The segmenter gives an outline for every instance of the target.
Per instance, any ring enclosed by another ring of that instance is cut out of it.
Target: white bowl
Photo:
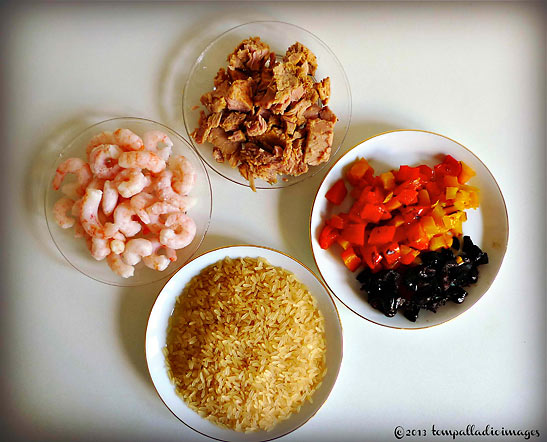
[[[71,265],[85,275],[100,282],[117,286],[138,286],[161,280],[171,275],[193,256],[201,243],[209,227],[212,210],[212,192],[209,178],[206,168],[190,144],[176,132],[168,127],[151,120],[129,117],[123,117],[103,121],[91,126],[83,131],[65,147],[60,151],[47,176],[44,207],[46,220],[50,234],[59,251]],[[172,153],[184,155],[193,165],[197,175],[196,183],[190,195],[196,198],[197,203],[188,213],[195,221],[197,230],[194,240],[186,247],[177,251],[177,261],[171,263],[167,269],[161,272],[150,269],[144,266],[142,262],[135,267],[135,273],[133,277],[125,279],[112,272],[105,260],[97,261],[91,256],[84,240],[74,238],[74,228],[66,229],[60,228],[55,221],[52,210],[54,203],[63,195],[61,191],[54,191],[51,185],[56,169],[61,162],[70,157],[86,158],[85,151],[88,143],[92,136],[104,131],[114,131],[119,128],[128,128],[141,137],[145,131],[156,130],[166,133],[173,143]]]
[[[268,248],[251,245],[240,245],[215,249],[195,258],[178,271],[167,283],[160,292],[151,312],[147,326],[145,348],[148,367],[154,385],[160,397],[164,403],[176,417],[193,430],[217,440],[239,442],[255,442],[271,440],[289,433],[302,425],[314,415],[326,400],[336,381],[342,357],[342,329],[336,306],[327,289],[317,277],[304,265],[284,253]],[[324,316],[327,351],[326,356],[327,372],[320,387],[313,393],[313,403],[307,402],[303,405],[299,412],[292,415],[286,420],[279,423],[270,431],[260,431],[249,433],[242,433],[218,427],[189,408],[180,396],[175,392],[175,388],[168,377],[165,358],[162,350],[166,343],[168,322],[177,298],[182,292],[186,284],[203,269],[226,257],[263,257],[271,264],[293,272],[300,282],[306,285],[316,300],[318,307]]]
[[[345,137],[351,120],[351,95],[349,83],[343,67],[335,55],[327,45],[312,33],[298,26],[278,21],[257,21],[236,26],[220,35],[207,46],[198,57],[191,70],[184,89],[182,109],[185,127],[191,142],[204,161],[215,171],[228,180],[249,187],[248,181],[239,172],[237,168],[232,168],[226,163],[218,163],[213,156],[211,143],[197,144],[190,135],[198,126],[201,106],[200,97],[213,88],[213,80],[220,67],[227,67],[226,58],[237,46],[241,41],[250,37],[259,36],[263,42],[267,43],[276,55],[284,55],[287,49],[297,41],[310,49],[317,56],[318,65],[315,77],[318,81],[326,77],[331,77],[331,95],[328,105],[339,119],[334,128],[334,137],[329,161],[316,166],[311,166],[308,172],[299,176],[279,176],[276,184],[270,184],[260,179],[255,180],[256,189],[271,189],[287,187],[298,183],[314,175],[329,165],[335,156]]]
[[[440,324],[456,317],[474,305],[486,292],[494,280],[499,270],[506,250],[508,238],[508,220],[506,206],[501,192],[493,176],[484,164],[469,150],[455,141],[441,135],[429,132],[416,130],[401,130],[387,132],[367,139],[352,148],[335,163],[324,178],[316,194],[310,219],[310,241],[315,261],[321,275],[330,289],[340,301],[356,314],[374,323],[388,327],[410,329],[423,328]],[[480,188],[480,207],[476,210],[467,210],[468,219],[463,225],[463,233],[470,236],[472,241],[489,254],[489,264],[479,266],[479,279],[477,283],[465,289],[470,293],[462,304],[448,303],[440,308],[437,313],[421,310],[417,321],[414,323],[406,319],[400,311],[391,319],[368,304],[356,278],[359,271],[352,273],[344,265],[338,253],[332,248],[323,251],[318,243],[318,235],[327,218],[342,210],[327,203],[325,194],[335,181],[342,177],[343,169],[358,158],[366,158],[374,169],[376,174],[395,169],[404,164],[409,165],[427,164],[431,166],[441,161],[447,153],[458,160],[463,161],[476,171],[476,175],[468,183]]]

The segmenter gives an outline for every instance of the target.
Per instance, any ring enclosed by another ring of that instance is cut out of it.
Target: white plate
[[[484,164],[469,150],[453,140],[438,134],[416,130],[401,130],[384,133],[365,140],[347,152],[334,164],[325,177],[316,194],[310,219],[310,239],[314,258],[320,273],[328,286],[338,299],[358,315],[377,324],[395,328],[415,329],[437,325],[454,318],[473,306],[488,289],[496,276],[501,265],[507,245],[508,235],[508,219],[505,203],[501,192],[493,176]],[[468,219],[463,226],[464,235],[469,235],[475,244],[488,253],[489,263],[479,267],[480,274],[478,283],[467,288],[469,294],[462,304],[448,303],[435,313],[421,310],[416,323],[407,320],[401,312],[390,319],[371,307],[365,299],[365,294],[360,291],[360,283],[355,279],[360,270],[352,273],[345,267],[339,255],[337,246],[326,250],[321,249],[318,243],[318,235],[326,219],[333,214],[341,211],[339,207],[334,206],[325,200],[325,194],[335,181],[342,177],[344,168],[358,158],[365,157],[374,169],[376,174],[399,168],[402,164],[413,165],[426,164],[431,166],[441,161],[447,153],[464,162],[474,169],[477,175],[470,180],[469,184],[480,188],[480,209],[467,211]]]
[[[327,289],[317,277],[305,266],[291,257],[273,249],[249,245],[240,245],[221,248],[206,253],[190,261],[171,278],[161,291],[152,309],[147,327],[145,348],[148,367],[154,385],[161,399],[174,415],[189,427],[202,434],[218,440],[251,442],[266,441],[280,437],[294,430],[302,425],[314,415],[326,400],[336,380],[342,357],[342,329],[336,306]],[[162,350],[166,342],[168,321],[178,297],[189,280],[206,267],[226,257],[263,257],[273,265],[281,267],[292,272],[310,291],[316,300],[318,307],[324,316],[327,345],[327,372],[320,387],[313,393],[313,403],[306,402],[298,413],[294,414],[288,419],[279,423],[270,431],[261,431],[250,433],[242,433],[221,428],[201,417],[187,406],[181,397],[176,394],[174,386],[168,378],[164,355]]]

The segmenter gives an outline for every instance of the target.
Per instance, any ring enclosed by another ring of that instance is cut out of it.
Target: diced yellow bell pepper
[[[446,248],[446,245],[445,240],[443,234],[439,234],[430,239],[429,248],[432,252],[441,248]]]
[[[459,186],[458,177],[450,175],[445,175],[444,178],[444,185],[447,187],[457,187]]]
[[[387,190],[393,190],[395,187],[395,177],[393,173],[391,172],[385,172],[380,175],[380,178],[383,184],[384,189]]]
[[[458,191],[458,187],[446,187],[445,196],[445,197],[447,200],[451,200],[455,198]]]
[[[458,177],[458,180],[460,184],[464,184],[471,178],[476,175],[475,171],[470,167],[462,161],[460,161],[461,166],[461,171]]]
[[[439,228],[436,224],[434,218],[431,216],[425,216],[421,218],[421,221],[422,227],[424,231],[430,238],[435,235],[441,232]]]
[[[432,216],[438,226],[443,226],[443,217],[445,216],[445,212],[443,208],[440,204],[436,204],[433,209],[432,214]]]

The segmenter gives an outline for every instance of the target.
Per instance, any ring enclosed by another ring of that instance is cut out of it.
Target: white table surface
[[[546,437],[545,284],[545,88],[546,34],[545,7],[539,4],[479,3],[453,4],[276,3],[117,4],[7,6],[3,12],[3,118],[5,134],[2,145],[2,252],[4,262],[2,278],[2,409],[4,433],[18,440],[156,440],[191,441],[208,440],[181,424],[160,401],[149,378],[144,357],[144,334],[148,313],[162,283],[128,289],[107,286],[83,276],[65,262],[49,238],[42,211],[40,179],[44,164],[68,136],[95,118],[128,115],[155,119],[185,133],[177,108],[185,71],[205,42],[233,25],[254,20],[280,20],[300,25],[317,35],[336,53],[347,72],[353,96],[353,119],[340,154],[363,139],[390,129],[413,128],[439,132],[468,146],[486,163],[498,181],[507,202],[510,230],[509,245],[501,271],[491,289],[476,306],[455,321],[423,331],[392,330],[364,321],[338,303],[344,330],[344,358],[337,383],[327,402],[311,421],[283,439],[297,441],[395,440],[393,428],[426,429],[429,435],[411,440],[453,440],[431,436],[431,428],[465,430],[467,425],[522,430],[539,429],[542,439]],[[313,198],[323,174],[285,190],[254,192],[226,181],[209,169],[214,199],[212,222],[200,251],[235,243],[255,243],[279,249],[315,268],[308,240],[308,220]],[[520,437],[504,437],[500,440],[524,440]]]

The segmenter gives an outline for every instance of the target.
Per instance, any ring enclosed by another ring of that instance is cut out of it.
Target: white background
[[[131,289],[114,288],[88,279],[65,263],[48,236],[42,211],[40,180],[44,165],[67,137],[95,118],[128,115],[155,119],[184,133],[178,107],[185,71],[206,42],[234,25],[253,20],[280,20],[300,25],[328,43],[346,70],[353,95],[353,119],[340,155],[365,138],[389,129],[408,128],[430,130],[451,137],[474,151],[493,172],[506,199],[509,216],[509,248],[497,280],[479,303],[458,319],[431,329],[412,331],[387,329],[362,320],[338,303],[344,330],[344,358],[337,384],[327,402],[312,420],[283,440],[304,441],[394,440],[394,427],[426,429],[429,435],[411,440],[433,440],[430,429],[464,429],[468,425],[540,430],[546,438],[545,318],[545,92],[546,32],[545,7],[538,3],[397,4],[393,3],[224,3],[111,5],[107,4],[7,6],[2,12],[3,130],[2,151],[2,408],[4,432],[13,439],[129,441],[150,440],[197,441],[206,439],[184,426],[165,408],[153,389],[144,360],[144,335],[148,314],[162,283]],[[211,228],[199,251],[236,243],[252,243],[282,249],[315,270],[308,240],[308,222],[312,201],[323,174],[281,191],[252,191],[228,182],[210,170],[214,202]]]

